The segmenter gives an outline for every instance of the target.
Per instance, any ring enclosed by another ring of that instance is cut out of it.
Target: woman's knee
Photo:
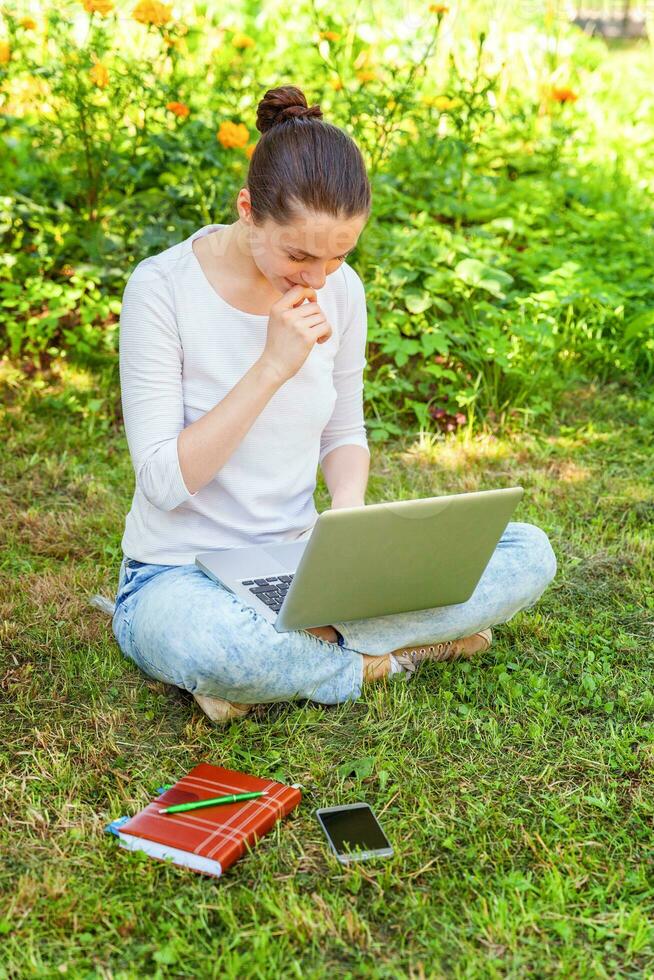
[[[359,693],[361,668],[360,655],[301,631],[280,633],[266,620],[232,594],[218,586],[201,573],[181,570],[160,578],[156,585],[144,588],[134,609],[130,628],[134,661],[149,675],[195,693],[241,702],[292,700],[296,698],[314,698],[325,703],[337,703]]]
[[[221,645],[219,636],[229,615],[227,607],[231,602],[229,595],[208,579],[194,579],[193,572],[181,565],[178,570],[149,583],[138,596],[131,614],[129,628],[132,658],[148,675],[191,691],[195,691],[198,676],[209,655],[213,664],[219,666]]]
[[[352,696],[352,690],[358,682],[359,656],[334,644],[319,640],[301,632],[279,633],[266,620],[235,604],[235,611],[228,622],[212,633],[204,644],[194,643],[192,663],[187,673],[185,688],[193,692],[245,703],[295,700],[299,698],[322,700],[326,703],[336,703]]]
[[[547,535],[540,527],[527,523],[516,523],[511,526],[518,538],[519,546],[524,553],[525,580],[530,594],[535,593],[532,600],[537,599],[554,578],[557,570],[557,560],[549,539]]]
[[[195,576],[188,572],[159,582],[157,588],[143,594],[134,612],[131,628],[135,662],[148,674],[191,692],[237,701],[268,700],[271,693],[288,690],[288,659],[283,648],[288,641],[250,608],[243,606],[240,601],[199,572]]]

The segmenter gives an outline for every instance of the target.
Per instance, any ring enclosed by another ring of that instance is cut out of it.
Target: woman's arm
[[[193,492],[199,490],[211,480],[232,455],[274,394],[284,382],[275,370],[259,359],[220,402],[203,416],[180,432],[177,443],[180,465],[185,484]]]
[[[365,495],[368,479],[370,456],[368,450],[358,445],[342,445],[329,453],[323,461],[322,468],[326,483],[331,496],[331,509],[337,509],[343,507],[363,506],[365,502]]]
[[[182,377],[183,352],[178,330],[171,287],[165,275],[152,264],[142,263],[130,276],[124,291],[120,320],[120,378],[124,425],[137,483],[147,500],[158,509],[170,511],[192,497],[211,480],[233,453],[266,405],[284,381],[273,368],[260,361],[254,364],[224,398],[206,414],[185,428]]]
[[[333,413],[322,434],[319,460],[332,500],[332,508],[364,505],[368,477],[370,456],[365,428],[363,409],[363,372],[366,364],[367,312],[364,286],[358,274],[345,264],[343,270],[348,291],[345,321],[334,361],[333,380],[337,395]]]

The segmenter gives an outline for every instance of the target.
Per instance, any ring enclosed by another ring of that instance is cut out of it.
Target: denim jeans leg
[[[364,654],[380,656],[404,646],[455,639],[508,620],[520,610],[534,604],[556,573],[556,559],[545,532],[531,524],[509,523],[471,598],[464,603],[331,625],[342,635],[342,645],[325,642],[302,630],[280,633],[252,608],[201,572],[195,565],[171,566],[122,561],[112,629],[121,649],[148,675],[196,693],[247,703],[305,698],[328,704],[359,698],[361,691]]]
[[[121,650],[128,658],[135,660],[130,628],[131,616],[141,588],[156,575],[162,571],[177,566],[144,563],[123,557],[119,570],[117,592],[115,598],[115,608],[112,620],[112,629],[117,642]]]
[[[472,596],[465,602],[447,606],[332,624],[344,639],[344,648],[358,651],[372,656],[383,655],[402,647],[457,639],[497,624],[507,622],[519,611],[533,604],[543,592],[556,573],[556,559],[547,535],[538,527],[527,523],[511,522],[507,526]]]
[[[359,698],[361,692],[363,659],[359,653],[319,639],[303,630],[278,633],[268,621],[231,592],[209,578],[194,565],[177,566],[146,565],[122,575],[122,601],[114,618],[114,632],[121,648],[147,675],[195,693],[246,703],[283,701],[301,698],[328,704]],[[129,587],[140,578],[141,584],[137,591],[129,592]]]

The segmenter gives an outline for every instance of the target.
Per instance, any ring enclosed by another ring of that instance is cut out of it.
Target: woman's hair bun
[[[299,88],[289,85],[268,90],[258,105],[256,127],[262,134],[276,125],[291,119],[306,118],[312,118],[323,119],[323,113],[318,104],[309,107],[303,93]]]

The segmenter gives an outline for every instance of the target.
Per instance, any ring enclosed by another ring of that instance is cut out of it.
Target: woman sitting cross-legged
[[[400,670],[411,674],[422,661],[472,657],[490,646],[492,628],[536,601],[556,573],[556,561],[545,532],[527,523],[509,523],[469,601],[454,605],[283,632],[195,566],[195,555],[216,549],[308,539],[318,516],[314,502],[317,467],[321,466],[334,508],[363,506],[369,467],[362,398],[367,322],[364,285],[345,258],[356,246],[371,210],[371,191],[360,149],[344,131],[322,120],[322,112],[291,85],[267,91],[258,108],[257,125],[262,134],[250,160],[247,183],[237,194],[238,221],[201,227],[183,241],[138,263],[126,284],[120,322],[120,376],[125,430],[137,481],[124,532],[113,631],[121,650],[150,676],[190,691],[209,718],[220,722],[246,713],[255,703],[309,699],[329,705],[360,697],[362,686]]]

